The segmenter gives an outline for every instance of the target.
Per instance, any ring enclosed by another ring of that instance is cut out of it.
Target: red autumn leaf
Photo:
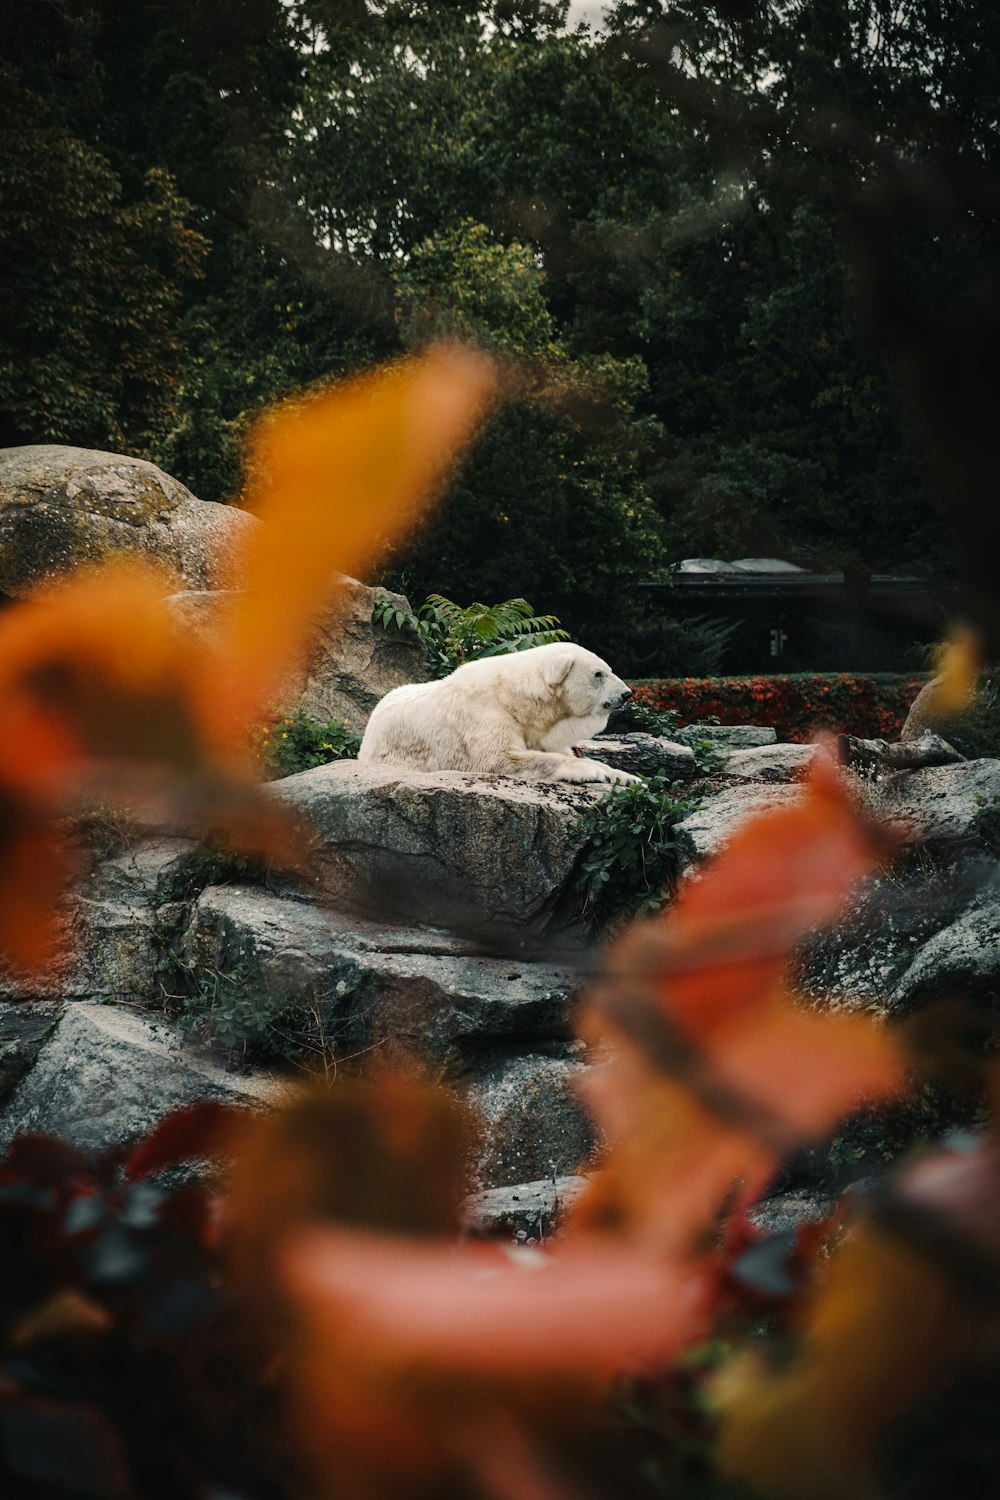
[[[596,1119],[611,1142],[605,1178],[575,1206],[578,1224],[625,1228],[667,1251],[682,1253],[706,1233],[735,1187],[748,1196],[760,1191],[785,1155],[826,1133],[841,1115],[865,1098],[882,1097],[898,1086],[902,1069],[890,1036],[865,1018],[808,1010],[782,989],[782,979],[792,946],[819,923],[832,919],[852,886],[875,862],[882,838],[859,818],[831,763],[823,760],[797,804],[763,814],[740,829],[720,855],[684,886],[676,903],[664,916],[636,925],[614,947],[582,1017],[589,1041],[611,1050],[610,1060],[585,1085]]]
[[[249,505],[264,524],[249,537],[243,588],[221,633],[222,650],[228,665],[224,681],[217,685],[235,718],[244,722],[265,707],[286,671],[306,646],[320,609],[329,602],[335,571],[352,574],[396,533],[413,523],[440,485],[496,392],[497,370],[491,359],[464,348],[442,346],[316,395],[295,400],[265,419],[257,429]]]
[[[695,1330],[702,1331],[706,1278],[685,1266],[667,1266],[661,1259],[615,1242],[560,1243],[553,1251],[520,1260],[493,1246],[454,1247],[448,1243],[394,1238],[351,1229],[316,1230],[290,1242],[285,1253],[286,1282],[305,1308],[311,1328],[341,1353],[329,1362],[347,1379],[356,1358],[371,1367],[437,1370],[494,1381],[510,1378],[531,1383],[561,1375],[604,1382],[624,1368],[675,1355]]]
[[[195,1159],[214,1157],[226,1149],[235,1129],[242,1120],[243,1111],[217,1101],[206,1100],[169,1115],[147,1136],[132,1149],[124,1161],[123,1172],[126,1179],[131,1181]]]
[[[297,846],[288,822],[254,790],[255,772],[246,733],[251,716],[265,706],[295,654],[303,649],[336,567],[351,568],[415,517],[481,414],[494,386],[494,365],[483,356],[440,350],[283,409],[262,428],[258,446],[258,497],[266,525],[252,530],[242,571],[248,584],[232,606],[214,647],[183,626],[166,602],[177,581],[150,566],[117,560],[46,588],[0,617],[0,932],[0,952],[22,968],[37,971],[51,963],[57,952],[57,913],[68,869],[52,827],[85,790],[157,822],[180,824],[187,832],[224,823],[229,842],[288,861]]]

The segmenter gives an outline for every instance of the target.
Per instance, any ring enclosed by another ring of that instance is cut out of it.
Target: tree
[[[7,67],[0,72],[0,259],[5,268],[0,294],[0,443],[62,442],[145,454],[154,446],[174,420],[184,354],[174,323],[184,295],[200,275],[207,244],[192,224],[192,212],[165,171],[152,170],[146,176],[141,197],[128,204],[106,159],[84,142],[47,120],[45,106]]]

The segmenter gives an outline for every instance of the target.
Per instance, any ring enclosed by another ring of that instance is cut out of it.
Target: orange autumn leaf
[[[305,647],[319,611],[329,602],[334,572],[354,574],[386,541],[415,522],[421,509],[440,486],[497,391],[497,366],[486,356],[458,346],[441,346],[315,396],[297,399],[263,420],[256,432],[249,505],[264,524],[250,537],[243,573],[244,585],[222,630],[221,644],[230,669],[224,685],[233,714],[246,717],[262,707]]]
[[[611,1240],[558,1244],[554,1249],[513,1258],[499,1247],[381,1236],[352,1229],[315,1230],[289,1243],[284,1256],[286,1284],[306,1309],[308,1326],[340,1351],[328,1366],[346,1372],[359,1360],[368,1366],[446,1372],[500,1382],[508,1379],[529,1384],[560,1376],[603,1384],[624,1367],[674,1356],[694,1329],[702,1330],[705,1286],[702,1276]]]
[[[258,447],[259,506],[266,525],[252,529],[242,569],[248,588],[236,597],[215,647],[200,639],[177,618],[165,599],[178,585],[169,574],[134,561],[117,560],[72,576],[6,611],[0,621],[0,812],[0,902],[0,952],[17,965],[37,971],[55,956],[58,908],[68,869],[52,826],[82,790],[140,812],[152,822],[212,830],[247,851],[290,860],[296,847],[290,826],[273,804],[258,793],[246,732],[253,715],[266,705],[296,653],[303,650],[336,568],[357,568],[365,556],[408,522],[443,477],[457,448],[467,437],[493,389],[493,365],[483,357],[454,350],[432,352],[282,410],[263,427]]]
[[[647,1362],[666,1363],[705,1332],[709,1276],[610,1240],[561,1245],[548,1254],[412,1239],[336,1228],[289,1239],[283,1260],[283,1278],[298,1314],[293,1340],[295,1406],[303,1448],[312,1458],[321,1493],[378,1496],[450,1493],[454,1482],[480,1473],[482,1442],[499,1427],[511,1434],[534,1470],[545,1472],[542,1444],[562,1423],[573,1429],[585,1413],[594,1413],[613,1376]]]
[[[626,1227],[672,1252],[684,1252],[707,1232],[732,1192],[759,1193],[784,1156],[827,1133],[839,1117],[863,1099],[885,1097],[901,1083],[901,1063],[889,1034],[864,1017],[807,1010],[782,985],[793,945],[819,923],[831,920],[858,879],[874,866],[885,837],[860,819],[833,766],[820,762],[799,802],[748,821],[719,855],[687,883],[667,914],[634,926],[613,948],[583,1012],[584,1036],[611,1057],[585,1084],[592,1111],[609,1141],[607,1173],[575,1206],[578,1224]]]
[[[1000,1238],[995,1217],[1000,1185],[1000,1144],[991,1133],[970,1150],[942,1149],[919,1159],[876,1194],[865,1219],[838,1248],[805,1316],[800,1352],[776,1370],[749,1358],[734,1365],[716,1390],[721,1417],[720,1454],[725,1471],[783,1500],[837,1500],[845,1494],[877,1497],[884,1447],[895,1439],[904,1420],[919,1430],[929,1408],[963,1374],[974,1379],[1000,1354],[1000,1321],[996,1309],[996,1289],[1000,1282]]]
[[[934,714],[943,716],[960,712],[969,706],[976,692],[979,673],[983,665],[981,640],[976,632],[966,627],[956,629],[940,649],[937,664],[938,675],[931,684],[932,696],[931,708]]]
[[[609,956],[609,973],[624,983],[643,982],[655,992],[673,1022],[691,1036],[703,1039],[754,1004],[764,1002],[785,971],[792,948],[806,933],[832,920],[860,879],[870,872],[892,844],[887,830],[861,817],[830,757],[818,755],[799,800],[747,820],[731,837],[722,851],[680,886],[676,900],[659,919],[635,925]]]

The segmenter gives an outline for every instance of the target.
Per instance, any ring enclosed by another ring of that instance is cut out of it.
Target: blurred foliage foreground
[[[606,1142],[604,1161],[555,1242],[512,1250],[459,1235],[464,1123],[437,1092],[395,1076],[335,1087],[262,1118],[207,1104],[165,1121],[146,1142],[92,1160],[46,1136],[20,1137],[0,1165],[0,1464],[4,1496],[237,1500],[292,1496],[457,1496],[555,1500],[631,1494],[827,1497],[951,1494],[964,1464],[970,1493],[992,1493],[1000,1467],[988,1422],[997,1381],[1000,1151],[994,1135],[921,1157],[867,1198],[864,1212],[842,1204],[822,1224],[768,1239],[745,1214],[791,1155],[828,1135],[845,1112],[916,1087],[905,1037],[856,1014],[806,1007],[785,985],[789,955],[803,935],[832,920],[856,882],[892,855],[891,836],[860,816],[831,762],[821,762],[801,801],[750,821],[668,912],[625,931],[606,955],[580,1009],[580,1035],[605,1063],[589,1071],[588,1101]],[[251,778],[246,728],[303,642],[333,566],[351,569],[377,534],[406,526],[491,399],[496,372],[481,356],[442,349],[278,413],[258,432],[261,517],[226,631],[226,671],[204,645],[176,633],[158,576],[109,566],[9,610],[0,621],[0,944],[28,974],[46,971],[57,954],[60,898],[70,871],[59,832],[82,784],[161,825],[212,824],[238,849],[261,849],[286,862],[304,853]],[[162,1169],[217,1157],[220,1174],[166,1186]],[[993,1065],[982,1063],[980,1085],[996,1092]]]

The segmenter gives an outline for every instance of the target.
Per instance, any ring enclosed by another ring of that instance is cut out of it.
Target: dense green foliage
[[[278,715],[258,730],[257,742],[264,775],[270,779],[277,779],[338,760],[356,758],[362,737],[340,722],[323,723],[303,710],[300,705],[292,714]]]
[[[577,885],[588,922],[597,931],[605,930],[622,920],[658,909],[667,901],[680,868],[673,827],[695,809],[696,801],[680,796],[681,783],[667,781],[666,772],[637,782],[615,784],[585,815],[580,824],[585,840]]]
[[[438,594],[431,594],[415,614],[402,611],[383,595],[377,599],[373,618],[385,628],[412,632],[419,641],[432,675],[437,678],[445,677],[466,661],[524,650],[536,646],[569,640],[569,634],[558,627],[558,618],[552,615],[536,616],[527,600],[515,598],[490,606],[475,602],[464,608]]]
[[[959,439],[988,401],[991,325],[982,297],[1000,272],[995,202],[979,176],[996,162],[1000,15],[986,7],[862,0],[771,0],[754,6],[621,0],[600,35],[565,30],[565,4],[491,0],[478,7],[425,0],[178,0],[41,0],[10,10],[2,45],[0,253],[9,267],[0,322],[1,442],[60,441],[123,448],[155,458],[208,499],[238,494],[242,435],[262,403],[444,332],[470,337],[517,356],[516,393],[463,463],[435,518],[378,564],[381,578],[416,597],[543,598],[575,635],[627,671],[674,670],[672,622],[651,620],[633,585],[686,555],[780,554],[817,568],[942,570],[946,563],[932,501],[952,487],[922,475],[914,445],[929,435],[938,459],[966,452],[958,499],[975,490],[978,455]],[[914,327],[930,330],[927,359],[911,346]],[[933,397],[942,420],[929,433],[924,417]],[[960,333],[983,355],[959,357]]]
[[[1000,673],[995,665],[984,674],[972,703],[963,711],[932,721],[932,729],[946,738],[968,759],[989,758],[1000,758]]]

